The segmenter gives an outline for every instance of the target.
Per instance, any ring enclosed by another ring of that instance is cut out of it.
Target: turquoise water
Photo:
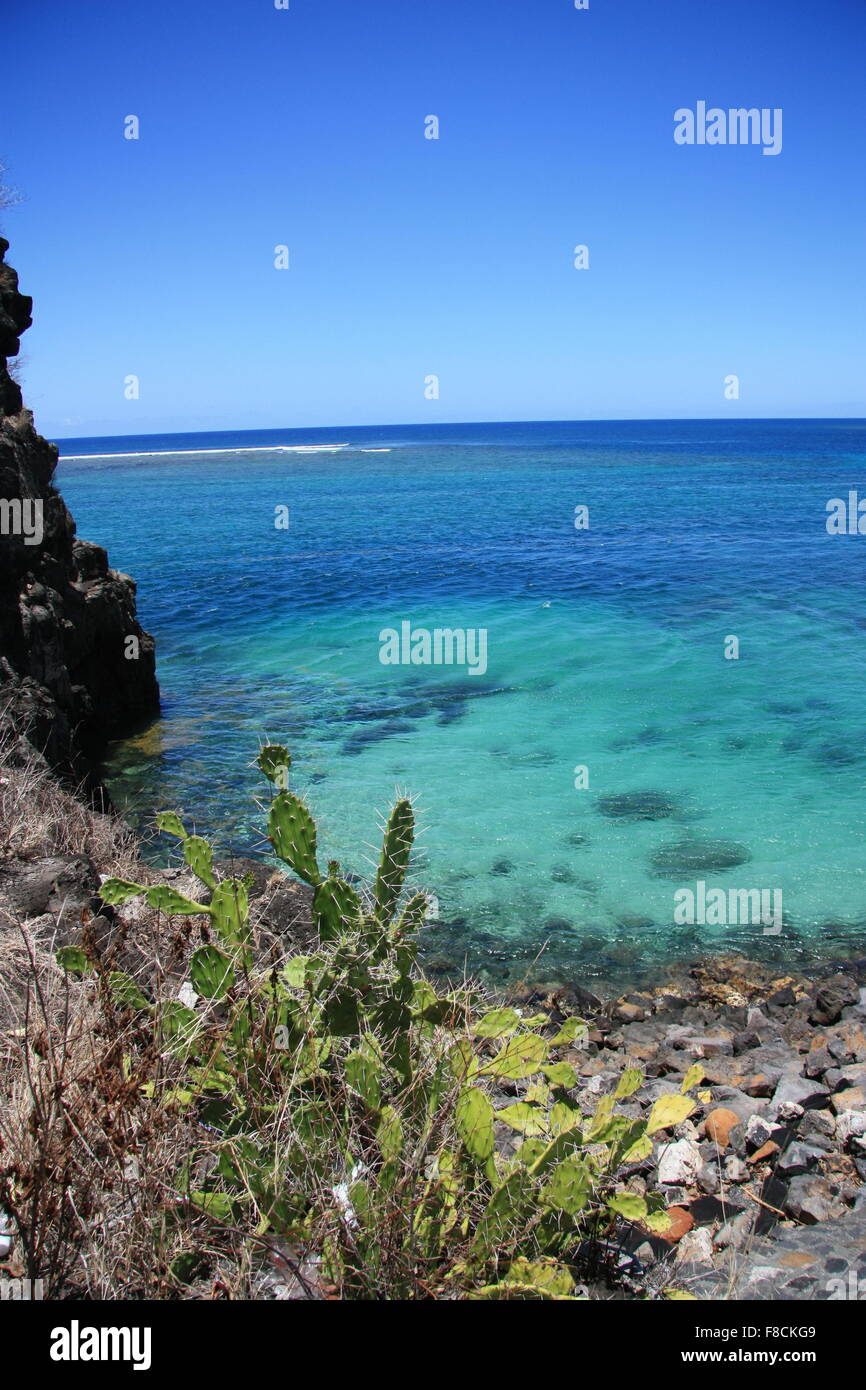
[[[497,980],[521,975],[543,949],[535,974],[639,972],[725,943],[782,958],[866,950],[864,779],[866,774],[866,619],[862,603],[866,536],[827,535],[826,503],[866,484],[866,423],[857,421],[706,422],[698,421],[418,427],[67,442],[57,479],[83,535],[108,546],[113,564],[136,575],[141,621],[156,636],[164,709],[157,725],[112,750],[106,773],[114,796],[136,818],[177,807],[228,851],[266,851],[257,797],[265,785],[250,764],[262,738],[286,742],[294,753],[293,788],[307,797],[319,820],[321,854],[368,874],[380,821],[396,790],[414,795],[422,828],[413,880],[438,896],[439,920],[428,927],[429,954],[444,964],[468,960]],[[784,929],[768,937],[760,925],[676,925],[673,894],[699,879],[710,887],[782,890]],[[379,633],[406,620],[416,628],[487,629],[488,668],[381,664]],[[287,446],[347,442],[338,453],[288,452]],[[589,530],[574,529],[578,505],[589,507]],[[609,799],[633,793],[654,794],[638,806]],[[729,637],[739,638],[739,660],[724,659]],[[575,789],[576,767],[588,768],[589,788]],[[289,508],[288,530],[273,525],[280,506]],[[211,451],[141,455],[142,449]]]

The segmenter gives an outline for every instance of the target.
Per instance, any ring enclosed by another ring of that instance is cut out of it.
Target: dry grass
[[[171,1079],[166,1061],[154,1051],[152,1031],[114,1008],[104,977],[76,983],[21,929],[29,970],[23,1026],[3,1039],[1,1064],[6,1100],[0,1113],[0,1205],[14,1216],[17,1234],[10,1274],[44,1279],[47,1298],[150,1299],[177,1296],[181,1286],[171,1273],[172,1261],[193,1245],[204,1262],[236,1271],[239,1261],[231,1240],[213,1240],[206,1220],[185,1201],[175,1185],[176,1175],[195,1141],[193,1125],[177,1108],[152,1105],[142,1090],[148,1082],[163,1086]]]
[[[137,860],[138,846],[132,831],[119,818],[90,809],[82,789],[76,794],[63,788],[42,758],[20,737],[16,737],[3,722],[0,710],[0,862],[10,859],[28,860],[51,855],[87,855],[106,873],[123,876],[129,873]]]
[[[106,1298],[170,1297],[179,1287],[170,1274],[171,1260],[189,1242],[189,1231],[206,1223],[180,1199],[173,1181],[190,1143],[189,1123],[179,1112],[151,1105],[142,1095],[142,1083],[162,1077],[164,1060],[154,1055],[151,1030],[140,1031],[134,1015],[117,1013],[106,985],[106,974],[78,983],[56,964],[57,925],[50,913],[25,922],[0,904],[0,1086],[0,1206],[15,1217],[17,1235],[7,1273],[44,1279],[46,1297]],[[96,811],[60,785],[39,755],[7,728],[0,735],[0,865],[57,856],[88,856],[102,873],[145,878],[133,833],[120,819]],[[174,941],[156,912],[139,913],[135,928],[141,962],[167,961],[166,990],[176,981],[168,978],[187,953],[186,940]]]

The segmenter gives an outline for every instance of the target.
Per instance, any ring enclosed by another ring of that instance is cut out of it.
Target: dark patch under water
[[[609,818],[630,822],[648,820],[653,821],[674,817],[677,813],[677,803],[665,794],[653,791],[639,791],[633,792],[607,795],[600,797],[596,804],[601,814]]]
[[[719,840],[705,840],[689,839],[662,846],[655,851],[651,857],[654,876],[677,880],[698,873],[718,873],[745,863],[751,859],[750,851],[745,847],[736,843]]]

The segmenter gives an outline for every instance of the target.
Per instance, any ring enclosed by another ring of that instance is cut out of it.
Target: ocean
[[[267,854],[261,799],[268,787],[252,765],[260,741],[286,742],[293,754],[292,789],[307,799],[319,822],[320,858],[370,876],[383,818],[395,793],[414,797],[420,829],[411,881],[434,895],[425,952],[436,969],[468,965],[496,984],[524,977],[639,980],[677,960],[731,947],[782,962],[865,952],[866,613],[863,606],[866,535],[827,533],[828,501],[866,487],[866,422],[857,420],[595,422],[375,427],[63,440],[57,481],[84,537],[108,547],[113,566],[136,576],[141,623],[155,635],[164,708],[157,723],[110,749],[104,775],[118,804],[140,828],[160,809],[177,809],[225,853]],[[741,906],[754,889],[775,905],[772,919]]]

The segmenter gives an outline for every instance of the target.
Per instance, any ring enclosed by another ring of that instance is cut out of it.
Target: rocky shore
[[[621,1104],[618,1112],[637,1116],[658,1094],[678,1090],[691,1067],[702,1068],[695,1113],[655,1145],[653,1155],[633,1168],[627,1184],[639,1196],[659,1184],[673,1222],[664,1239],[635,1227],[611,1255],[620,1275],[633,1290],[673,1283],[704,1299],[843,1299],[866,1297],[866,961],[820,966],[813,976],[785,974],[739,955],[696,962],[651,991],[631,992],[606,1002],[573,987],[542,995],[526,986],[519,994],[523,1003],[564,1013],[581,1011],[591,1024],[585,1047],[568,1055],[580,1076],[580,1101],[589,1108],[594,1097],[608,1091],[625,1065],[640,1067],[652,1081],[641,1091],[641,1104]]]

